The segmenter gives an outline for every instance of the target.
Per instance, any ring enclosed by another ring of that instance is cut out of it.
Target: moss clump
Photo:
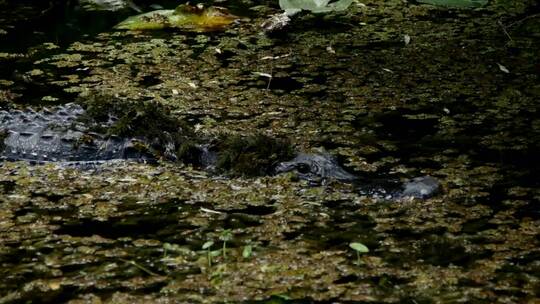
[[[214,165],[213,157],[209,158],[212,164],[202,163],[201,157],[203,152],[201,148],[202,141],[194,133],[193,129],[183,121],[171,115],[168,109],[162,105],[151,101],[128,102],[97,93],[86,98],[80,102],[86,106],[86,111],[81,120],[88,125],[93,125],[92,130],[100,133],[122,137],[141,138],[150,145],[148,150],[157,156],[162,156],[198,166],[215,166],[219,172],[226,172],[233,176],[259,176],[271,173],[277,162],[292,158],[294,154],[291,144],[286,140],[273,138],[260,134],[245,136],[234,135],[230,136],[222,135],[212,144],[210,150],[217,151],[217,160]]]
[[[203,166],[203,163],[201,161],[201,154],[202,152],[199,143],[194,140],[186,140],[180,145],[176,151],[176,155],[178,159],[185,163],[190,164],[197,166]]]
[[[268,136],[260,134],[244,136],[235,135],[221,138],[216,146],[218,152],[216,167],[219,171],[226,172],[234,176],[258,176],[271,174],[274,166],[279,162],[292,158],[294,154],[292,146],[288,140],[272,138]]]
[[[151,101],[140,101],[132,102],[116,99],[109,96],[97,93],[82,99],[82,104],[86,105],[86,111],[81,120],[85,123],[92,125],[92,130],[101,133],[123,137],[129,137],[142,138],[148,141],[154,151],[160,153],[168,152],[175,153],[174,149],[169,151],[171,147],[181,147],[186,141],[191,141],[194,137],[193,129],[186,123],[178,118],[171,115],[169,109],[158,103]],[[165,155],[172,159],[177,157],[173,155]]]

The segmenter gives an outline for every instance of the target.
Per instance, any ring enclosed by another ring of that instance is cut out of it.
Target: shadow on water
[[[538,181],[534,177],[540,168],[540,158],[536,157],[540,152],[540,147],[533,145],[523,148],[515,149],[509,146],[500,149],[478,144],[483,141],[485,136],[492,135],[494,125],[500,122],[495,121],[476,126],[467,126],[460,132],[449,136],[444,133],[445,127],[442,122],[445,114],[438,110],[427,107],[416,112],[409,109],[398,109],[373,115],[369,115],[358,118],[355,123],[355,127],[360,129],[364,126],[376,126],[375,131],[378,138],[392,143],[399,148],[393,150],[383,149],[379,152],[366,156],[367,160],[374,161],[381,157],[392,156],[413,167],[422,167],[436,169],[440,168],[441,162],[432,159],[433,155],[442,154],[458,156],[462,154],[468,155],[474,163],[479,165],[489,163],[496,164],[504,169],[508,173],[514,175],[512,179],[516,185],[525,185],[538,186]],[[461,109],[454,107],[455,113],[466,112],[474,112],[474,108],[468,107]],[[527,119],[526,116],[519,119]]]
[[[2,9],[12,11],[13,22],[9,26],[10,28],[5,35],[0,36],[0,51],[7,52],[24,52],[27,48],[38,45],[45,42],[51,42],[63,48],[73,41],[79,40],[85,37],[91,37],[98,33],[109,29],[117,23],[131,14],[129,11],[125,12],[97,11],[85,11],[68,1],[36,1],[24,0],[22,1],[10,1],[4,4]]]
[[[0,21],[0,27],[7,29],[5,34],[0,36],[0,52],[20,54],[12,58],[5,58],[1,61],[0,78],[13,80],[14,85],[9,88],[14,95],[14,101],[26,104],[43,104],[52,103],[41,100],[43,96],[53,96],[58,99],[60,103],[66,103],[73,100],[74,95],[65,92],[61,87],[55,86],[29,78],[26,74],[27,72],[40,67],[33,64],[37,60],[55,54],[60,53],[72,42],[92,37],[101,32],[110,30],[115,24],[133,13],[125,10],[120,12],[104,11],[86,11],[77,6],[74,1],[39,1],[24,0],[20,1],[9,1],[0,4],[0,10],[7,12]],[[63,73],[59,69],[51,72],[57,74]],[[53,43],[49,49],[44,43]]]
[[[340,248],[346,248],[350,242],[361,242],[370,248],[375,248],[378,246],[379,236],[371,231],[376,225],[374,221],[370,216],[358,213],[344,206],[335,206],[325,211],[329,218],[328,223],[315,225],[311,224],[297,230],[285,233],[284,236],[286,240],[305,241],[319,250],[326,250]],[[315,221],[321,221],[320,218]]]
[[[91,10],[81,7],[77,1],[61,0],[42,1],[34,0],[0,2],[0,10],[5,12],[0,18],[0,29],[6,29],[4,33],[0,34],[0,53],[15,54],[13,57],[0,58],[1,65],[0,78],[13,81],[14,85],[8,88],[13,102],[31,105],[64,104],[73,101],[75,94],[66,93],[60,86],[52,86],[45,81],[41,82],[39,78],[28,77],[29,71],[43,68],[43,64],[38,66],[34,63],[40,59],[62,53],[72,42],[93,39],[98,33],[114,31],[113,27],[127,17],[139,14],[136,10],[130,7],[114,11],[106,10]],[[138,9],[144,12],[151,11],[159,8],[166,9],[173,9],[180,3],[177,1],[164,0],[160,1],[133,1]],[[84,75],[86,71],[72,68],[57,68],[53,70],[45,68],[45,73],[59,74]],[[248,16],[253,13],[246,6],[239,2],[235,2],[228,8],[234,13],[244,16]],[[159,80],[151,75],[146,75],[140,82],[141,86],[149,87],[159,84]],[[197,33],[184,33],[192,43],[195,57],[205,49],[195,47]],[[171,35],[169,30],[151,33],[152,37],[167,39]],[[58,101],[43,101],[43,96],[54,96]],[[204,1],[208,5],[212,5],[214,1]]]
[[[118,206],[118,215],[105,220],[93,218],[81,218],[77,217],[78,209],[74,208],[67,210],[52,212],[48,210],[24,210],[19,217],[29,212],[37,214],[41,213],[60,215],[62,219],[55,223],[59,227],[53,232],[58,235],[68,235],[72,237],[87,237],[98,236],[113,240],[123,238],[136,239],[140,238],[155,239],[165,242],[186,245],[193,250],[198,250],[207,239],[208,235],[212,235],[221,230],[228,229],[239,231],[262,225],[260,216],[274,212],[276,208],[264,206],[258,207],[250,206],[244,209],[230,210],[224,211],[207,221],[203,221],[200,225],[192,223],[191,219],[201,216],[201,207],[212,208],[210,204],[189,204],[175,200],[150,206],[136,203],[125,203]],[[240,246],[242,242],[242,235],[236,235],[234,240],[230,242],[230,247]]]

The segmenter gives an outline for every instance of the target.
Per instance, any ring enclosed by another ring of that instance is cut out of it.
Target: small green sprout
[[[202,249],[207,251],[207,255],[208,265],[210,268],[212,264],[212,256],[210,248],[215,243],[212,241],[208,241],[203,244]]]
[[[252,247],[251,245],[247,245],[245,246],[244,247],[242,253],[243,258],[247,259],[248,258],[252,255]]]
[[[360,265],[360,253],[368,253],[369,251],[368,247],[361,243],[357,242],[353,242],[349,244],[349,247],[356,251],[357,257],[357,265]]]
[[[232,239],[232,231],[229,229],[224,229],[221,233],[219,237],[219,239],[223,241],[223,245],[222,250],[224,260],[225,262],[227,257],[226,248],[226,243]]]

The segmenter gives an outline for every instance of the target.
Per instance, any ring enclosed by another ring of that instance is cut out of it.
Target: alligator
[[[110,136],[91,131],[88,126],[79,120],[85,112],[81,106],[74,103],[63,105],[51,109],[45,108],[38,112],[31,109],[22,110],[0,111],[0,129],[4,132],[3,149],[0,154],[0,160],[19,161],[27,161],[33,164],[42,164],[48,162],[58,162],[66,165],[84,167],[98,164],[108,160],[121,159],[131,159],[139,161],[154,161],[152,155],[145,150],[142,138],[125,138],[114,135]],[[101,127],[111,127],[116,120],[115,116],[110,116],[109,121],[103,123]]]
[[[239,167],[240,174],[248,173],[252,175],[269,173],[278,174],[293,171],[298,177],[313,184],[328,180],[335,180],[354,184],[360,194],[386,199],[398,199],[406,197],[427,198],[437,193],[440,184],[435,178],[428,176],[414,178],[404,183],[397,181],[365,181],[343,169],[332,155],[326,153],[312,154],[303,153],[291,154],[287,146],[267,137],[257,137],[244,141],[233,139],[222,140],[220,144],[199,143],[181,146],[183,141],[190,141],[190,136],[195,137],[187,128],[170,122],[171,118],[160,113],[161,109],[146,108],[142,110],[154,114],[143,113],[143,120],[135,118],[141,113],[141,108],[134,115],[124,108],[124,117],[116,116],[125,105],[117,106],[117,113],[112,110],[114,106],[107,104],[89,110],[76,103],[71,103],[64,105],[35,111],[31,109],[21,110],[0,111],[0,160],[9,161],[26,161],[32,164],[40,164],[52,162],[81,169],[98,167],[110,161],[123,160],[151,163],[156,163],[160,158],[175,161],[183,161],[198,165],[205,169],[225,168],[234,171],[236,163],[246,163]],[[125,132],[126,126],[120,123],[128,117],[132,119],[131,124],[143,125],[127,127],[132,132]],[[88,112],[97,112],[104,111],[109,113],[88,118]],[[144,135],[138,134],[137,128],[148,128],[148,133]],[[148,120],[157,121],[158,125],[152,127],[148,126]],[[187,136],[180,136],[173,131],[185,132]],[[264,150],[262,154],[256,155],[256,149]],[[116,130],[112,134],[103,130]],[[224,153],[218,149],[228,151]]]

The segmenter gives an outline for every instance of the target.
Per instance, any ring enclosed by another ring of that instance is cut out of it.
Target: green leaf
[[[175,28],[186,31],[199,32],[206,32],[218,30],[222,30],[238,18],[222,8],[212,6],[205,8],[184,4],[179,6],[174,10],[156,10],[130,17],[115,26],[115,29],[131,30],[135,31],[150,30],[158,30],[166,28]]]
[[[245,258],[249,258],[251,256],[252,252],[252,246],[250,245],[246,245],[243,250],[242,255]]]
[[[488,0],[418,0],[418,2],[423,3],[434,5],[453,7],[462,8],[472,8],[485,6],[488,2]]]
[[[220,254],[221,256],[221,251],[222,253],[221,249],[217,249],[219,250],[215,250],[210,252],[210,256],[215,257],[219,256]]]
[[[220,234],[219,239],[223,241],[227,241],[231,240],[233,236],[232,231],[231,229],[224,229]]]
[[[348,245],[352,248],[352,249],[360,253],[365,253],[369,252],[369,251],[368,247],[361,243],[357,242],[353,242]]]
[[[202,249],[205,250],[211,247],[214,243],[213,241],[209,241],[205,242],[202,246]]]

